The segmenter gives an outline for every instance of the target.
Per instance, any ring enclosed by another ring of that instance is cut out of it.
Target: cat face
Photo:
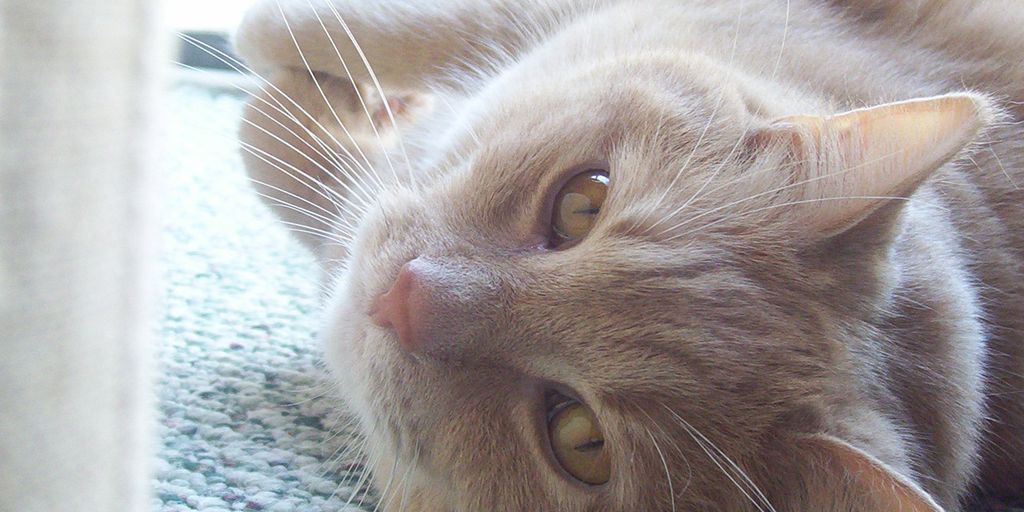
[[[854,121],[797,118],[773,125],[762,113],[782,106],[757,104],[743,80],[706,62],[651,57],[561,71],[553,86],[507,78],[483,91],[436,148],[414,161],[412,177],[386,191],[358,226],[347,270],[337,279],[327,353],[369,440],[369,456],[386,508],[433,510],[587,510],[756,509],[787,491],[775,483],[813,467],[788,438],[822,429],[824,404],[843,403],[833,385],[852,371],[838,338],[885,282],[876,266],[886,245],[869,237],[852,252],[834,240],[880,208],[869,198],[904,191],[967,143],[962,135],[928,162],[900,167],[913,174],[887,182],[868,164],[875,148],[873,127],[890,138],[889,127],[866,119],[895,119],[905,108],[868,115],[854,137],[843,131]],[[560,193],[575,176],[594,172],[607,176],[606,196],[584,234],[566,244],[552,226]],[[552,423],[566,404],[581,404],[589,426],[597,430],[607,475],[595,477],[560,458]],[[834,168],[852,169],[858,157],[875,174],[860,191],[857,180],[830,181]],[[373,322],[381,296],[402,295],[389,322]],[[964,118],[977,115],[976,99],[941,111],[960,109]],[[838,198],[825,210],[807,194]]]
[[[644,502],[652,509],[668,508],[672,495],[684,486],[725,490],[696,436],[709,435],[717,445],[728,443],[731,456],[758,460],[757,438],[767,435],[784,411],[779,405],[815,396],[830,358],[816,306],[792,308],[803,285],[801,262],[769,231],[737,237],[731,232],[758,226],[748,217],[727,218],[767,204],[757,200],[715,212],[716,207],[748,197],[783,159],[752,153],[748,136],[756,122],[735,86],[715,76],[693,79],[689,66],[652,61],[578,70],[557,88],[532,87],[492,92],[513,100],[491,103],[454,137],[452,146],[429,158],[437,167],[418,171],[419,183],[391,190],[362,222],[347,273],[339,280],[335,320],[327,343],[369,435],[378,479],[394,479],[394,488],[439,501],[423,509],[622,509]],[[565,470],[551,451],[546,397],[554,392],[586,405],[600,424],[610,461],[610,477],[604,485],[587,485]],[[607,195],[590,232],[569,247],[552,240],[553,201],[567,180],[591,168],[608,174]],[[403,350],[393,330],[374,326],[367,316],[375,299],[393,286],[402,266],[410,262],[421,297],[418,350]],[[723,503],[723,498],[691,491],[691,497]],[[568,105],[562,87],[575,91]]]

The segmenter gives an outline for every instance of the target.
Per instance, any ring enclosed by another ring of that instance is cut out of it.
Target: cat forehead
[[[610,170],[618,186],[627,186],[621,177],[648,178],[647,184],[655,184],[660,176],[650,174],[686,155],[702,160],[704,155],[728,152],[730,145],[740,138],[745,111],[735,91],[721,89],[716,96],[710,86],[688,89],[671,75],[652,78],[650,72],[612,81],[600,81],[591,73],[567,73],[564,79],[519,86],[487,105],[488,93],[483,93],[473,112],[460,119],[462,135],[454,138],[452,146],[443,149],[437,174],[444,175],[443,195],[450,201],[456,198],[463,209],[479,212],[487,209],[512,216],[517,208],[538,208],[536,195],[550,194],[550,188],[573,171],[594,167]]]

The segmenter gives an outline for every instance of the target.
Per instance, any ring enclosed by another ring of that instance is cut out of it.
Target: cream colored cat
[[[323,332],[327,358],[367,439],[368,455],[385,510],[452,511],[521,510],[958,511],[974,496],[1012,498],[1024,495],[1024,194],[1024,6],[1019,0],[720,0],[432,0],[269,0],[252,9],[238,33],[238,49],[270,82],[249,104],[242,132],[250,172],[287,222],[300,226],[331,277],[330,322]]]

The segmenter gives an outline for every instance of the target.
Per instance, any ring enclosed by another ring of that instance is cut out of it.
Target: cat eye
[[[550,443],[557,462],[571,476],[586,484],[597,485],[606,483],[610,476],[610,457],[605,445],[604,436],[592,411],[581,403],[571,400],[561,404],[551,411],[548,426]]]
[[[572,177],[557,193],[553,206],[551,225],[553,239],[551,244],[555,247],[581,239],[589,233],[606,198],[609,180],[608,172],[602,169],[588,169]]]

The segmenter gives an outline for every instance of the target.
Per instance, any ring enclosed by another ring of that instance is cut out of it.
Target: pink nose
[[[396,279],[389,290],[375,299],[369,311],[369,316],[372,323],[380,327],[393,329],[398,337],[400,346],[407,351],[413,351],[419,348],[417,338],[417,328],[421,315],[420,309],[417,305],[419,292],[417,282],[417,276],[410,263],[406,263],[400,270]]]

